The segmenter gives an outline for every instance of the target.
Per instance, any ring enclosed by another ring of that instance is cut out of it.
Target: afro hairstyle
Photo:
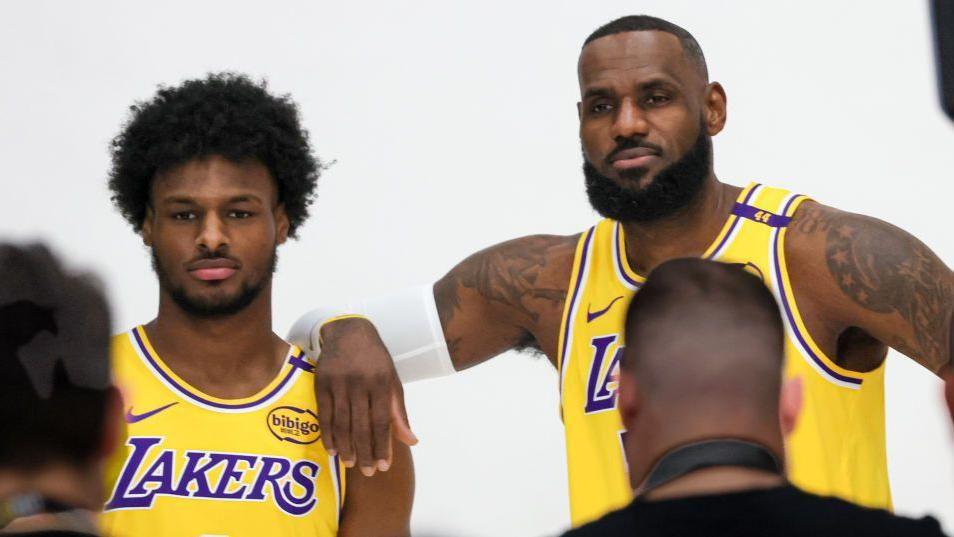
[[[151,100],[135,103],[130,109],[130,117],[119,134],[111,142],[112,167],[109,178],[111,198],[121,213],[137,232],[141,231],[149,204],[152,181],[161,173],[192,160],[217,155],[234,162],[255,159],[265,165],[277,184],[279,202],[283,204],[290,223],[289,236],[296,237],[296,230],[308,216],[308,208],[314,200],[317,182],[322,166],[311,150],[308,133],[301,125],[297,106],[288,95],[277,96],[269,94],[266,81],[255,82],[245,75],[225,72],[208,74],[205,78],[188,80],[175,87],[161,87]]]

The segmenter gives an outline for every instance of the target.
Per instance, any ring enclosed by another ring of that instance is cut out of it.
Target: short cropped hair
[[[709,415],[744,412],[766,423],[778,420],[777,408],[784,364],[783,327],[778,306],[771,292],[758,277],[746,271],[744,266],[694,258],[670,260],[655,268],[633,298],[628,311],[625,337],[626,343],[621,362],[622,374],[635,376],[648,400],[671,412],[689,412],[699,416],[701,404]]]
[[[778,304],[771,292],[759,278],[746,270],[742,264],[730,264],[694,258],[684,258],[667,261],[653,270],[629,305],[626,328],[628,345],[640,346],[644,342],[657,339],[661,341],[674,340],[679,337],[688,338],[701,348],[724,349],[738,354],[746,349],[731,348],[731,342],[741,336],[748,342],[772,349],[781,363],[783,339],[783,326]]]
[[[625,32],[644,31],[659,31],[671,34],[678,38],[685,54],[697,67],[705,80],[708,80],[708,71],[706,61],[702,50],[696,39],[685,29],[666,20],[646,15],[631,15],[619,18],[603,25],[591,33],[584,42],[583,47],[595,40],[607,36]]]

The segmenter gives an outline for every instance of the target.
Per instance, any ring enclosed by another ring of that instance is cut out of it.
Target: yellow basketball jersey
[[[791,482],[813,493],[838,496],[868,506],[890,508],[891,502],[886,465],[883,384],[884,366],[865,374],[845,370],[823,353],[808,334],[793,298],[784,255],[786,227],[799,204],[809,198],[778,189],[751,183],[741,192],[732,213],[703,257],[728,263],[743,264],[747,270],[761,277],[779,301],[785,326],[786,377],[802,377],[804,395],[803,408],[796,429],[787,441],[788,469]],[[623,331],[628,304],[645,279],[630,268],[625,253],[623,227],[613,220],[603,220],[580,236],[560,334],[558,366],[560,371],[561,409],[565,426],[569,479],[571,518],[575,527],[628,503],[632,498],[622,446],[623,427],[616,408],[616,383],[612,380],[618,369],[624,340]]]
[[[114,337],[112,344],[113,376],[123,395],[127,429],[123,448],[117,450],[109,473],[111,490],[102,519],[103,529],[108,535],[151,536],[261,536],[265,535],[336,536],[344,491],[344,471],[337,457],[330,457],[321,444],[313,385],[314,364],[292,345],[284,365],[274,380],[257,394],[243,399],[221,399],[201,393],[178,377],[161,359],[150,344],[142,326]]]

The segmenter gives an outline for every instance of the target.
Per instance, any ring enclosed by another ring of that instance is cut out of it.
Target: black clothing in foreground
[[[876,537],[902,536],[907,537],[944,537],[939,524],[934,518],[911,519],[896,516],[883,510],[865,508],[837,499],[812,495],[790,485],[774,488],[655,501],[635,500],[628,506],[566,533],[563,537],[695,537],[699,536],[714,537],[724,536],[743,537],[849,537],[853,536]]]
[[[80,531],[60,530],[41,530],[39,531],[33,531],[22,533],[2,533],[3,537],[15,537],[19,535],[23,537],[97,537],[91,533],[85,533]]]

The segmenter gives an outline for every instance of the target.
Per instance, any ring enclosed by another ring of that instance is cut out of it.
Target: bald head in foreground
[[[801,384],[798,378],[783,383],[783,328],[775,298],[760,280],[738,266],[697,259],[676,259],[658,266],[631,302],[626,321],[626,341],[619,382],[618,406],[626,431],[623,442],[636,499],[626,507],[568,533],[566,537],[633,535],[648,536],[665,535],[802,536],[850,534],[888,536],[943,536],[937,521],[929,517],[917,520],[898,517],[881,510],[863,508],[838,499],[816,496],[792,487],[784,476],[785,458],[783,438],[795,425],[801,405]]]

